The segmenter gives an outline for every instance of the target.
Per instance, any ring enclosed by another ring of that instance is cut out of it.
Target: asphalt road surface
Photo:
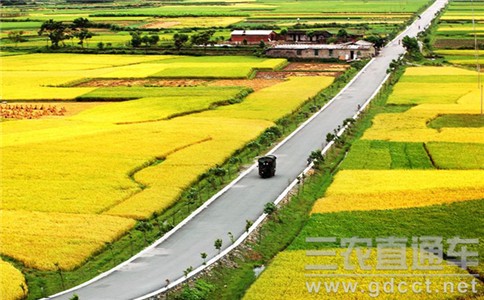
[[[132,299],[144,296],[165,286],[167,279],[172,282],[184,276],[183,271],[189,267],[198,268],[203,262],[199,254],[203,252],[208,253],[208,260],[219,253],[214,247],[214,241],[219,238],[223,240],[223,249],[232,244],[227,233],[231,232],[236,239],[245,232],[246,220],[257,220],[263,213],[264,204],[275,200],[298,175],[306,168],[307,158],[312,151],[322,147],[327,133],[332,131],[346,119],[355,115],[358,105],[363,105],[379,87],[387,75],[386,71],[391,61],[405,52],[398,40],[405,35],[414,36],[429,24],[438,10],[445,6],[447,0],[437,0],[422,16],[394,41],[388,44],[374,60],[359,74],[357,78],[324,109],[291,138],[287,140],[273,153],[278,157],[276,176],[268,179],[260,179],[257,168],[253,169],[212,203],[161,243],[137,256],[133,260],[114,269],[105,277],[61,294],[52,296],[51,299],[68,299],[75,293],[82,299]]]

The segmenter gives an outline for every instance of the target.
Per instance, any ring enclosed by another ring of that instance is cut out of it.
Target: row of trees
[[[184,46],[186,46],[189,42],[193,45],[203,45],[205,48],[208,44],[212,44],[216,42],[212,40],[213,35],[215,34],[215,30],[211,29],[200,33],[196,33],[191,36],[186,35],[188,34],[180,33],[175,33],[173,37],[173,39],[174,45],[177,50],[179,50]]]
[[[91,24],[87,18],[81,18],[83,17],[75,19],[71,24],[65,24],[62,22],[51,19],[43,23],[38,33],[38,36],[47,35],[51,42],[51,47],[55,49],[60,47],[60,42],[65,46],[64,41],[70,39],[74,38],[78,38],[79,40],[78,44],[82,47],[84,46],[84,41],[93,37],[93,33],[88,30],[88,28]]]

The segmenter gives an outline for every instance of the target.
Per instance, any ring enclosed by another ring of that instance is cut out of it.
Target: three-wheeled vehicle
[[[263,178],[267,178],[271,177],[275,175],[276,165],[276,156],[272,155],[268,155],[259,158],[258,160],[259,176]]]

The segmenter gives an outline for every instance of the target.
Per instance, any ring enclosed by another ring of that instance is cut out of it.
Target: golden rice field
[[[234,105],[221,107],[215,111],[207,112],[202,115],[203,116],[244,119],[262,119],[274,121],[286,115],[290,112],[294,111],[302,104],[301,99],[306,99],[316,94],[318,90],[328,87],[333,81],[335,77],[325,76],[315,76],[313,77],[293,77],[286,81],[263,89],[248,96],[242,103]]]
[[[28,292],[28,288],[23,275],[19,270],[9,263],[0,259],[0,295],[2,299],[12,300],[23,299]]]
[[[2,97],[37,99],[40,92],[46,91],[45,97],[57,100],[58,91],[68,91],[74,97],[82,97],[99,101],[118,97],[139,98],[131,101],[91,104],[63,117],[1,122],[2,140],[2,188],[4,192],[0,205],[2,226],[0,252],[21,262],[29,267],[44,270],[56,270],[56,263],[61,269],[70,270],[80,265],[90,256],[121,236],[135,224],[135,220],[148,218],[155,212],[160,212],[174,203],[184,189],[197,180],[198,176],[217,164],[223,163],[235,151],[257,136],[277,119],[290,113],[333,81],[332,77],[291,78],[254,92],[240,104],[215,108],[212,104],[232,99],[244,91],[244,87],[185,87],[157,88],[153,87],[79,88],[65,87],[69,82],[111,76],[117,72],[125,72],[126,76],[148,68],[155,73],[171,64],[185,68],[184,73],[214,64],[220,68],[212,74],[236,74],[231,68],[242,70],[239,74],[246,74],[248,69],[272,69],[285,64],[285,60],[233,57],[205,57],[195,58],[154,56],[142,57],[93,57],[92,62],[62,53],[58,58],[64,60],[72,59],[74,65],[65,68],[62,64],[48,63],[58,56],[35,54],[6,61],[6,79],[3,83]],[[21,84],[12,79],[21,73],[32,74],[24,82],[30,98],[15,89]],[[273,100],[281,89],[286,95],[277,101]],[[302,86],[306,87],[303,92],[293,92]],[[144,78],[150,74],[140,72]]]
[[[108,243],[119,238],[136,223],[132,219],[103,215],[87,214],[46,213],[33,211],[15,210],[1,210],[1,223],[2,231],[0,249],[1,253],[24,263],[27,267],[45,270],[57,270],[56,263],[61,269],[68,270],[76,267],[94,253],[100,250]]]
[[[410,248],[403,252],[406,258],[405,262],[410,262],[408,268],[393,270],[385,270],[377,269],[378,261],[376,248],[361,248],[360,252],[365,254],[363,262],[370,270],[363,270],[354,249],[349,261],[355,267],[354,271],[344,267],[344,252],[348,249],[333,248],[323,249],[333,253],[323,257],[311,255],[311,251],[302,250],[281,252],[273,260],[269,268],[262,273],[258,279],[248,290],[243,299],[247,300],[278,299],[371,299],[379,298],[390,299],[442,299],[444,284],[448,285],[445,297],[460,296],[457,290],[450,291],[451,282],[456,285],[460,282],[468,283],[469,291],[473,280],[475,280],[476,290],[482,290],[483,286],[479,280],[469,277],[466,271],[454,266],[443,263],[441,270],[417,270],[412,267],[413,254]],[[409,288],[406,293],[400,292],[395,288],[393,293],[384,293],[383,288],[384,282],[389,282],[393,279],[396,287],[400,282],[406,282],[409,287],[416,282],[424,283],[429,278],[432,293],[415,293]],[[307,270],[306,266],[337,266],[336,270]],[[355,286],[354,291],[349,290],[345,293],[342,284],[350,284]],[[437,276],[438,274],[458,274],[454,277]],[[315,287],[320,283],[320,288],[317,293]],[[337,291],[333,290],[339,282],[339,287]],[[392,276],[384,275],[389,273],[396,275]],[[440,293],[435,293],[436,289],[440,289]],[[401,249],[395,249],[399,254]],[[327,286],[329,291],[325,291]],[[370,276],[364,275],[377,274]]]
[[[174,28],[197,27],[211,27],[216,26],[225,27],[235,23],[242,22],[245,18],[241,17],[219,17],[215,18],[211,17],[179,17],[177,18],[160,18],[145,20],[146,24],[145,24],[140,27],[145,28]]]
[[[112,56],[106,55],[45,54],[30,54],[26,55],[10,56],[2,58],[2,88],[0,92],[0,97],[4,100],[72,100],[95,90],[91,87],[73,87],[69,85],[88,79],[103,78],[145,78],[150,76],[166,78],[175,77],[183,78],[187,77],[222,78],[246,78],[252,74],[255,69],[272,69],[282,67],[287,61],[283,59],[269,59],[246,57],[197,57],[165,56],[121,55],[114,60]]]
[[[333,182],[326,192],[325,197],[318,200],[312,209],[312,213],[324,213],[342,211],[365,210],[381,210],[428,206],[453,202],[482,199],[484,195],[484,171],[480,170],[342,170],[337,173]]]
[[[441,115],[448,114],[480,114],[480,91],[475,84],[470,83],[471,77],[465,77],[464,82],[459,79],[466,75],[477,73],[452,67],[443,68],[437,67],[425,67],[423,68],[408,68],[401,81],[405,81],[405,76],[412,76],[411,81],[398,83],[395,87],[395,93],[391,95],[388,101],[389,104],[419,104],[402,113],[383,113],[376,116],[373,121],[373,126],[364,133],[363,139],[407,142],[451,142],[474,143],[484,143],[482,128],[460,127],[447,127],[439,129],[428,128],[427,123]],[[436,76],[447,79],[448,84],[445,88],[435,80]],[[415,80],[420,80],[419,89],[411,88]],[[455,69],[455,76],[451,75]]]

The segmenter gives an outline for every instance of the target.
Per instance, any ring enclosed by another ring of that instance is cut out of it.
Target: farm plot
[[[321,213],[337,211],[366,210],[381,210],[412,207],[419,207],[452,202],[481,199],[484,195],[484,185],[482,181],[483,171],[477,170],[422,170],[343,170],[337,174],[333,183],[327,191],[324,198],[319,199],[313,208],[312,213]]]
[[[67,81],[85,82],[91,79],[100,79],[123,68],[133,67],[134,71],[156,65],[167,67],[184,64],[194,68],[215,64],[220,69],[275,68],[285,64],[285,60],[271,60],[247,57],[205,57],[195,58],[154,56],[125,58],[105,56],[89,65],[88,55],[76,60],[75,56],[59,55],[63,59],[73,58],[74,66],[49,65],[49,60],[57,60],[57,55],[26,55],[21,62],[18,58],[7,62],[8,72],[54,72],[58,77],[53,76],[56,89],[85,89],[75,97],[97,101],[95,105],[87,102],[86,109],[76,108],[77,113],[37,120],[17,120],[0,123],[2,134],[2,187],[4,192],[0,206],[2,213],[1,253],[18,261],[29,267],[44,270],[70,270],[79,266],[94,253],[104,249],[106,244],[118,238],[134,226],[136,220],[149,218],[154,212],[160,212],[175,203],[181,193],[203,173],[216,164],[221,164],[240,148],[273,124],[276,119],[289,113],[332,82],[332,77],[308,78],[308,88],[302,93],[298,91],[305,78],[292,78],[285,81],[273,81],[273,85],[258,89],[245,99],[248,89],[242,86],[210,86],[200,85],[189,87],[124,86],[104,87],[91,86],[71,88]],[[288,95],[274,102],[275,96],[281,90]],[[75,76],[60,79],[65,72],[75,72]],[[123,102],[110,102],[115,99],[137,99]],[[15,71],[16,63],[23,71]],[[114,80],[130,80],[121,76]],[[43,84],[50,84],[46,78]]]
[[[387,140],[399,142],[428,142],[432,141],[451,142],[482,143],[482,127],[446,127],[438,129],[431,128],[426,124],[441,115],[467,115],[471,118],[480,111],[479,90],[469,81],[473,78],[461,75],[472,71],[461,71],[456,68],[442,68],[442,75],[436,76],[432,73],[439,72],[441,68],[435,68],[427,75],[422,75],[429,69],[409,68],[402,81],[395,88],[395,92],[387,102],[391,104],[420,104],[402,113],[386,113],[380,114],[374,119],[372,127],[364,133],[363,139],[370,140]],[[420,88],[425,87],[425,91],[414,88],[412,92],[410,85],[414,81],[419,81]],[[447,82],[445,89],[446,96],[442,92],[441,80]],[[456,76],[444,74],[453,70],[457,71]],[[409,75],[409,82],[404,78]]]

